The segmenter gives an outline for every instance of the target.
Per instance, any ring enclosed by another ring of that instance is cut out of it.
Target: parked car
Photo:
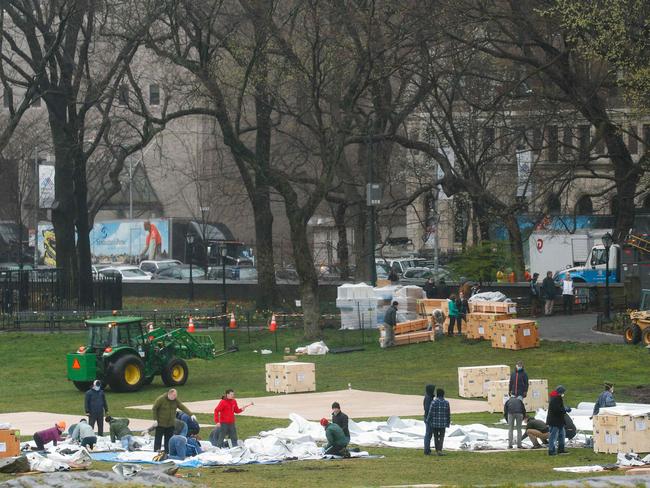
[[[93,278],[97,278],[99,275],[99,271],[109,268],[114,267],[115,266],[108,264],[96,264],[91,266]]]
[[[409,258],[377,258],[375,263],[387,266],[395,270],[399,276],[403,275],[406,270],[410,268],[418,267],[422,267],[426,259],[420,258],[416,258],[413,257]]]
[[[212,280],[223,280],[224,268],[221,266],[215,266],[208,269],[207,279]],[[232,280],[236,279],[236,272],[232,266],[225,266],[225,272],[226,280]]]
[[[188,280],[190,277],[190,265],[186,264],[182,264],[166,268],[157,274],[155,275],[155,279],[174,280],[172,279],[181,280]],[[192,279],[194,280],[201,279],[205,279],[206,274],[203,268],[195,266],[193,266],[191,271]]]
[[[173,259],[169,259],[167,260],[144,260],[139,263],[139,268],[143,271],[150,273],[154,275],[167,268],[183,264],[181,261]]]
[[[423,286],[429,278],[433,278],[436,283],[441,279],[449,280],[450,274],[448,270],[439,267],[437,274],[434,269],[425,267],[416,267],[407,269],[399,280],[399,284],[404,285],[412,285]]]
[[[151,280],[152,276],[146,273],[139,268],[135,266],[117,266],[115,267],[110,267],[99,270],[98,273],[99,276],[111,276],[120,275],[123,282],[130,281],[136,281]]]

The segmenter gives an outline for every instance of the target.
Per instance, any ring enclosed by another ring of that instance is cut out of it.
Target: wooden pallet
[[[435,341],[435,335],[434,331],[420,330],[422,331],[417,331],[399,334],[394,336],[394,341],[395,345],[403,345],[419,343],[424,342]],[[382,346],[383,344],[385,336],[384,326],[379,326],[380,333],[379,342]]]
[[[506,302],[484,301],[470,301],[469,304],[470,312],[475,313],[495,313],[512,314],[516,313],[516,302]]]

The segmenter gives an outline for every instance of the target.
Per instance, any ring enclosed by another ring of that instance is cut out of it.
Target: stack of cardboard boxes
[[[490,382],[509,380],[510,374],[510,368],[505,365],[491,365],[487,366],[458,367],[458,381],[459,395],[464,398],[483,397],[488,397],[489,387]]]
[[[467,315],[464,331],[468,339],[475,339],[490,340],[494,327],[495,323],[501,320],[506,320],[514,317],[514,314],[491,313],[473,312]]]
[[[524,403],[528,412],[533,412],[540,408],[546,409],[548,406],[548,381],[545,379],[530,379],[528,392],[526,398],[524,398]],[[501,381],[491,381],[488,386],[488,406],[491,413],[503,411],[503,407],[509,396],[509,380],[503,380]]]
[[[278,393],[290,393],[315,391],[315,364],[306,362],[295,362],[291,361],[282,363],[266,363],[266,391]]]

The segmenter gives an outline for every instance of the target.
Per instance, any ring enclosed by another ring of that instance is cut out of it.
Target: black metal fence
[[[3,315],[13,315],[17,313],[59,311],[86,309],[122,309],[122,285],[121,278],[113,276],[100,277],[93,279],[93,290],[94,304],[90,307],[80,307],[77,290],[61,269],[31,269],[29,270],[5,270],[0,272],[0,310]]]

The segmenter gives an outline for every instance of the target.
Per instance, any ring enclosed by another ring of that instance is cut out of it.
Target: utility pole
[[[377,183],[373,183],[374,177],[374,147],[372,143],[369,130],[367,138],[367,182],[366,189],[368,220],[368,259],[370,283],[374,288],[377,284],[375,256],[375,250],[376,246],[375,239],[375,206],[381,204],[381,186]]]

